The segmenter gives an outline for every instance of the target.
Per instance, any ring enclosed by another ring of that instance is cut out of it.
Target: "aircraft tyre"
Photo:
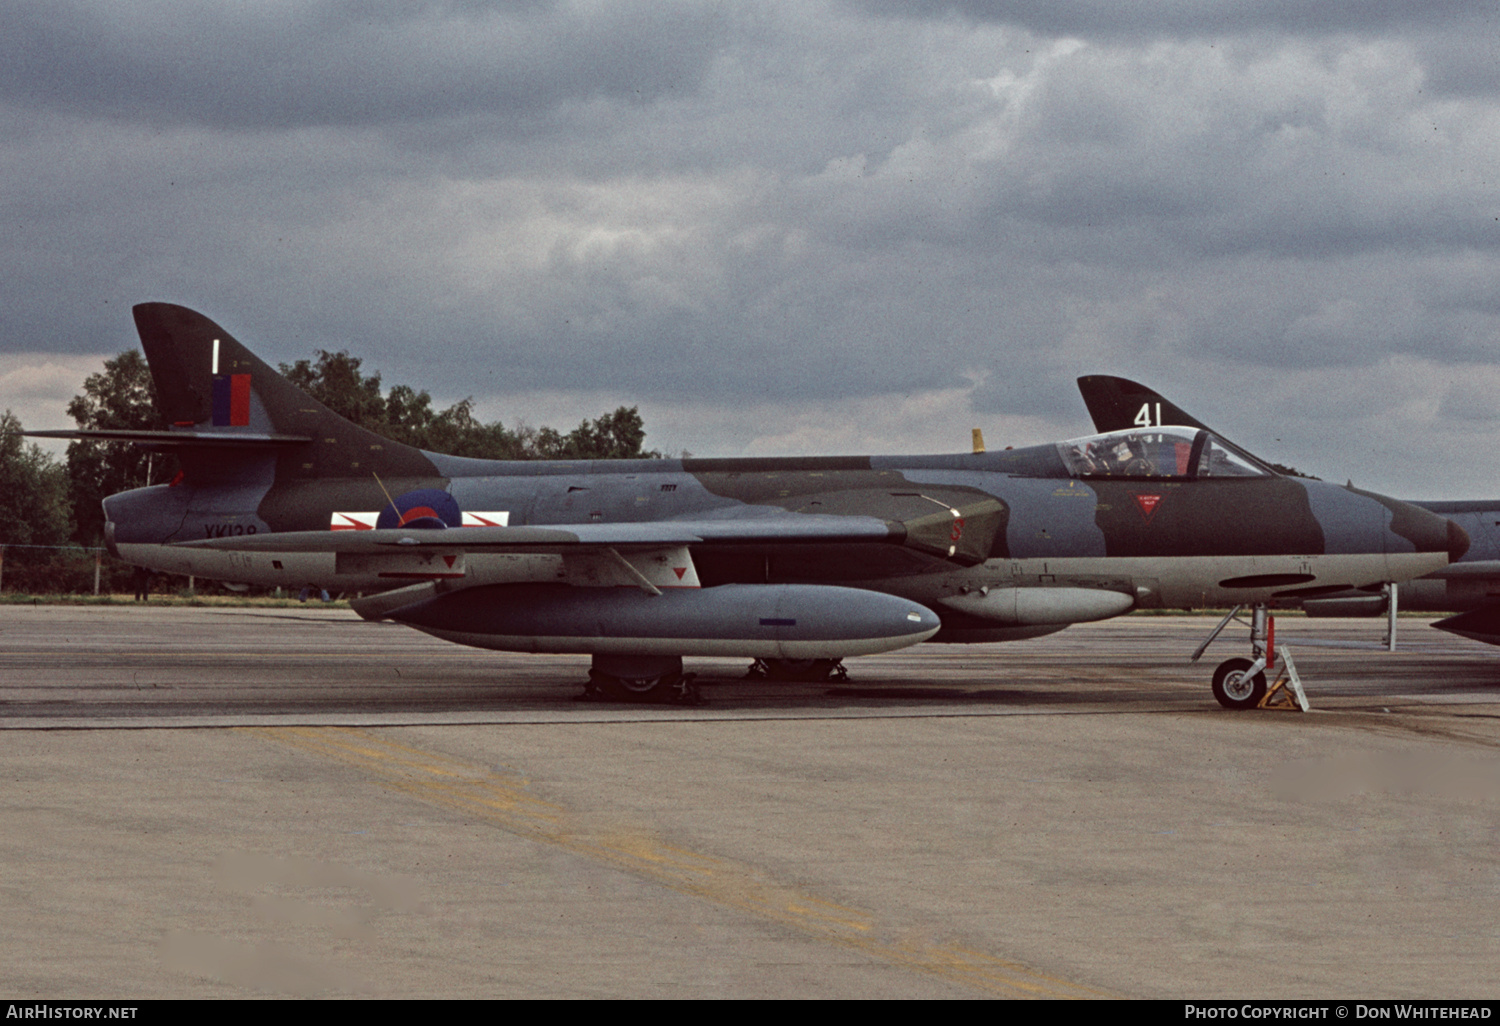
[[[652,676],[617,676],[590,669],[590,690],[607,700],[621,702],[698,704],[702,700],[693,682],[695,674],[669,673]]]
[[[1232,658],[1219,665],[1212,678],[1212,690],[1215,698],[1224,709],[1243,710],[1257,707],[1267,692],[1267,682],[1264,672],[1258,672],[1252,676],[1245,672],[1253,665],[1250,659]]]
[[[828,681],[841,682],[847,680],[848,674],[840,659],[796,659],[774,658],[770,659],[756,659],[747,672],[747,679],[763,679],[779,681],[818,683]]]

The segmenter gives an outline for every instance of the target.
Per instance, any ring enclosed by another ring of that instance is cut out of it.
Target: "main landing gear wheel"
[[[670,674],[648,677],[617,677],[591,670],[585,697],[597,697],[612,701],[693,704],[701,703],[701,697],[693,684],[694,674]]]
[[[810,682],[842,682],[847,680],[848,674],[840,659],[787,659],[781,658],[765,659],[757,658],[747,671],[746,679],[763,679],[779,681]]]
[[[692,705],[701,704],[701,696],[693,683],[696,675],[682,672],[681,657],[595,656],[591,667],[582,699],[642,703],[648,702]]]
[[[1212,681],[1212,691],[1215,698],[1224,709],[1243,710],[1257,707],[1267,692],[1267,680],[1263,670],[1252,675],[1247,672],[1253,664],[1251,660],[1240,658],[1232,658],[1221,664],[1215,671]]]

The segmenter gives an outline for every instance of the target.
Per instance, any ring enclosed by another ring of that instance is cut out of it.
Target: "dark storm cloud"
[[[720,22],[712,8],[686,3],[580,6],[563,3],[410,3],[403,0],[305,0],[259,4],[205,4],[181,1],[9,4],[0,9],[0,99],[38,109],[164,123],[194,122],[219,127],[266,129],[390,123],[486,113],[522,118],[565,100],[603,95],[639,103],[695,85],[720,38]]]
[[[954,13],[971,19],[1015,25],[1045,35],[1079,35],[1087,38],[1221,35],[1266,30],[1295,34],[1355,31],[1382,31],[1472,18],[1476,5],[1466,0],[1435,0],[1429,3],[1414,3],[1409,0],[1358,0],[1338,2],[1323,0],[1220,0],[1208,4],[1197,0],[1149,0],[1126,4],[1105,0],[1060,0],[1034,4],[1025,0],[949,0],[918,6],[896,0],[848,0],[853,6],[886,16],[931,17]]]
[[[1487,121],[1422,97],[1423,69],[1400,46],[1229,46],[1156,48],[1145,56],[1129,46],[1083,47],[1053,58],[1044,72],[997,86],[993,104],[946,137],[929,126],[923,140],[931,154],[903,200],[895,200],[902,183],[888,180],[891,209],[873,203],[848,220],[848,233],[877,237],[895,231],[921,233],[967,246],[1008,248],[1031,233],[1041,255],[1129,264],[1268,253],[1291,258],[1351,255],[1375,249],[1492,248],[1496,242],[1496,206],[1488,163]],[[830,182],[839,210],[850,211],[874,197],[885,168],[867,161],[858,178]],[[995,138],[990,153],[964,139],[964,133]]]
[[[1266,416],[1311,452],[1336,416],[1358,418],[1370,392],[1399,381],[1411,395],[1383,409],[1394,442],[1434,423],[1480,424],[1500,338],[1500,215],[1492,170],[1500,164],[1500,118],[1485,10],[1449,4],[952,4],[924,7],[755,1],[716,5],[661,3],[48,4],[46,14],[0,8],[0,244],[0,342],[8,352],[116,352],[134,343],[128,306],[148,298],[195,305],[274,362],[347,347],[385,375],[441,397],[583,393],[739,417],[735,445],[767,437],[815,451],[821,415],[841,433],[850,410],[907,430],[940,419],[942,446],[963,440],[975,414],[1023,431],[1084,431],[1072,378],[1110,372],[1182,388],[1188,409],[1217,410],[1240,436]]]
[[[1490,4],[1483,17],[1474,17],[1470,32],[1426,32],[1415,35],[1414,44],[1427,70],[1428,82],[1435,91],[1467,97],[1493,96],[1500,92],[1500,10]]]

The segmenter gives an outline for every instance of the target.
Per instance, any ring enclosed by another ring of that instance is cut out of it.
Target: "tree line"
[[[179,471],[176,456],[119,442],[72,441],[62,462],[22,437],[20,420],[6,409],[0,423],[0,589],[48,593],[93,590],[94,558],[85,550],[102,544],[104,525],[102,499],[119,491],[170,482]],[[481,422],[475,415],[472,397],[438,411],[428,393],[403,384],[383,388],[380,373],[365,374],[359,357],[320,350],[314,358],[279,365],[283,375],[336,413],[369,430],[424,450],[493,460],[659,458],[662,453],[644,448],[646,431],[638,408],[622,406],[565,432],[553,428]],[[70,401],[66,410],[80,429],[163,430],[148,366],[139,350],[129,350],[105,362],[104,371],[87,376],[81,393]],[[119,591],[128,586],[129,568],[111,561],[102,587]]]

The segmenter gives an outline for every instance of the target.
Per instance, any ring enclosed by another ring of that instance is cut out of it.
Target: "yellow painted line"
[[[642,832],[601,833],[578,829],[566,808],[528,793],[526,780],[386,739],[368,731],[352,728],[235,728],[366,771],[386,787],[430,804],[479,818],[512,833],[569,850],[671,888],[911,970],[1003,996],[1050,998],[1115,997],[1110,993],[1078,984],[954,942],[924,944],[892,939],[903,931],[879,923],[873,915],[778,883],[754,866],[669,844]]]

